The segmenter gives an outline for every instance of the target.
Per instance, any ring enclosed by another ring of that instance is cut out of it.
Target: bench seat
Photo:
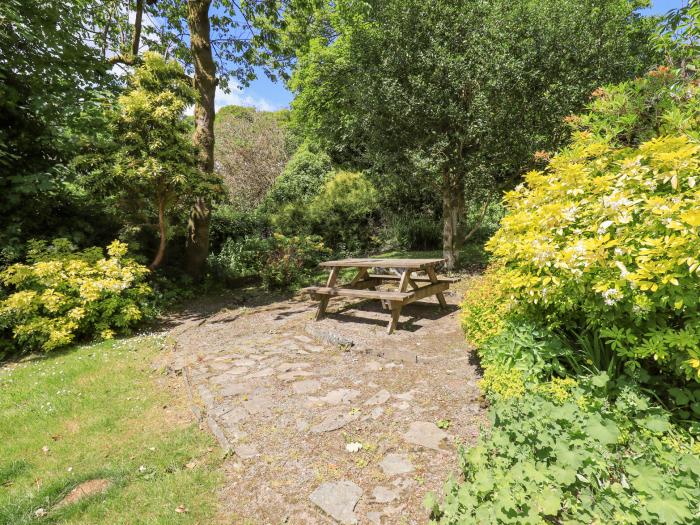
[[[408,292],[400,292],[376,290],[348,289],[350,288],[329,287],[314,286],[305,288],[300,291],[311,294],[330,296],[339,296],[386,300],[391,301],[402,301],[410,297],[415,294]]]

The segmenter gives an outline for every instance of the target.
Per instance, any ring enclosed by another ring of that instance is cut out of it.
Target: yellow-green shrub
[[[107,247],[108,257],[104,257],[101,248],[92,248],[79,252],[72,251],[66,240],[58,240],[51,246],[36,242],[30,253],[28,264],[14,264],[0,273],[0,280],[11,292],[0,304],[0,334],[12,339],[15,349],[22,351],[42,350],[49,351],[70,344],[76,337],[97,336],[107,340],[119,332],[126,332],[143,318],[148,311],[148,300],[151,290],[144,281],[149,270],[126,256],[127,245],[116,240]]]
[[[505,196],[508,211],[499,230],[487,245],[501,265],[500,287],[530,317],[556,328],[597,330],[620,356],[633,363],[656,363],[659,368],[700,381],[700,89],[697,83],[679,78],[663,67],[643,79],[598,90],[589,114],[570,119],[575,128],[571,144],[552,159],[547,169],[528,173],[523,184]]]
[[[503,330],[505,322],[505,317],[509,308],[507,298],[502,292],[499,282],[500,277],[492,266],[482,275],[471,278],[468,289],[461,304],[461,323],[468,342],[478,347],[491,337],[495,336]]]

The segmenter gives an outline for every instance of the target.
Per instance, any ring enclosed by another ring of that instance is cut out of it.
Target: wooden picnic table
[[[330,298],[338,296],[381,300],[384,307],[391,310],[391,318],[387,330],[390,335],[397,326],[402,307],[418,300],[435,295],[441,308],[446,308],[446,303],[443,292],[449,288],[450,283],[456,282],[458,279],[437,276],[435,269],[437,265],[443,263],[445,259],[402,259],[380,258],[354,258],[323,262],[319,266],[331,269],[326,286],[316,286],[305,288],[303,291],[320,301],[316,317],[316,321],[323,317]],[[339,273],[342,268],[357,268],[357,273],[347,285],[336,285]],[[397,290],[378,290],[377,286],[388,283],[397,284]],[[416,275],[421,271],[426,275]]]

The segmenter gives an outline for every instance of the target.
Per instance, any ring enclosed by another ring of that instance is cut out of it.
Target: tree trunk
[[[446,260],[445,264],[447,269],[451,270],[454,269],[457,261],[459,240],[459,233],[458,229],[461,209],[461,204],[463,201],[463,178],[449,173],[449,169],[445,169],[442,178],[443,223],[443,256]]]
[[[158,206],[159,222],[159,231],[160,241],[158,250],[154,259],[149,266],[149,270],[154,270],[161,265],[165,255],[167,242],[166,220],[165,215],[165,196],[159,196]]]
[[[194,111],[195,127],[193,141],[198,150],[200,168],[206,173],[212,173],[214,168],[214,134],[216,75],[216,66],[213,59],[210,37],[210,28],[209,11],[211,0],[188,0],[188,21],[190,32],[190,38],[194,67],[194,86],[199,95]],[[188,273],[196,281],[201,280],[209,250],[209,225],[211,212],[210,201],[207,197],[199,197],[191,210],[188,223],[188,232],[186,246],[186,265]]]
[[[135,19],[134,23],[131,50],[131,56],[134,58],[138,56],[139,47],[142,28],[142,21],[144,4],[144,0],[136,0],[135,13]]]

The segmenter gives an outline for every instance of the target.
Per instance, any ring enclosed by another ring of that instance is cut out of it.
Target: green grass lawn
[[[216,489],[224,479],[219,470],[222,454],[211,437],[190,420],[181,382],[152,369],[151,364],[163,346],[163,338],[147,336],[87,345],[0,368],[0,524],[40,523],[131,524],[211,523],[216,521]],[[107,490],[61,508],[54,506],[82,481],[104,478],[112,483]],[[37,509],[46,509],[43,517],[37,517]],[[175,510],[184,505],[185,513]]]

